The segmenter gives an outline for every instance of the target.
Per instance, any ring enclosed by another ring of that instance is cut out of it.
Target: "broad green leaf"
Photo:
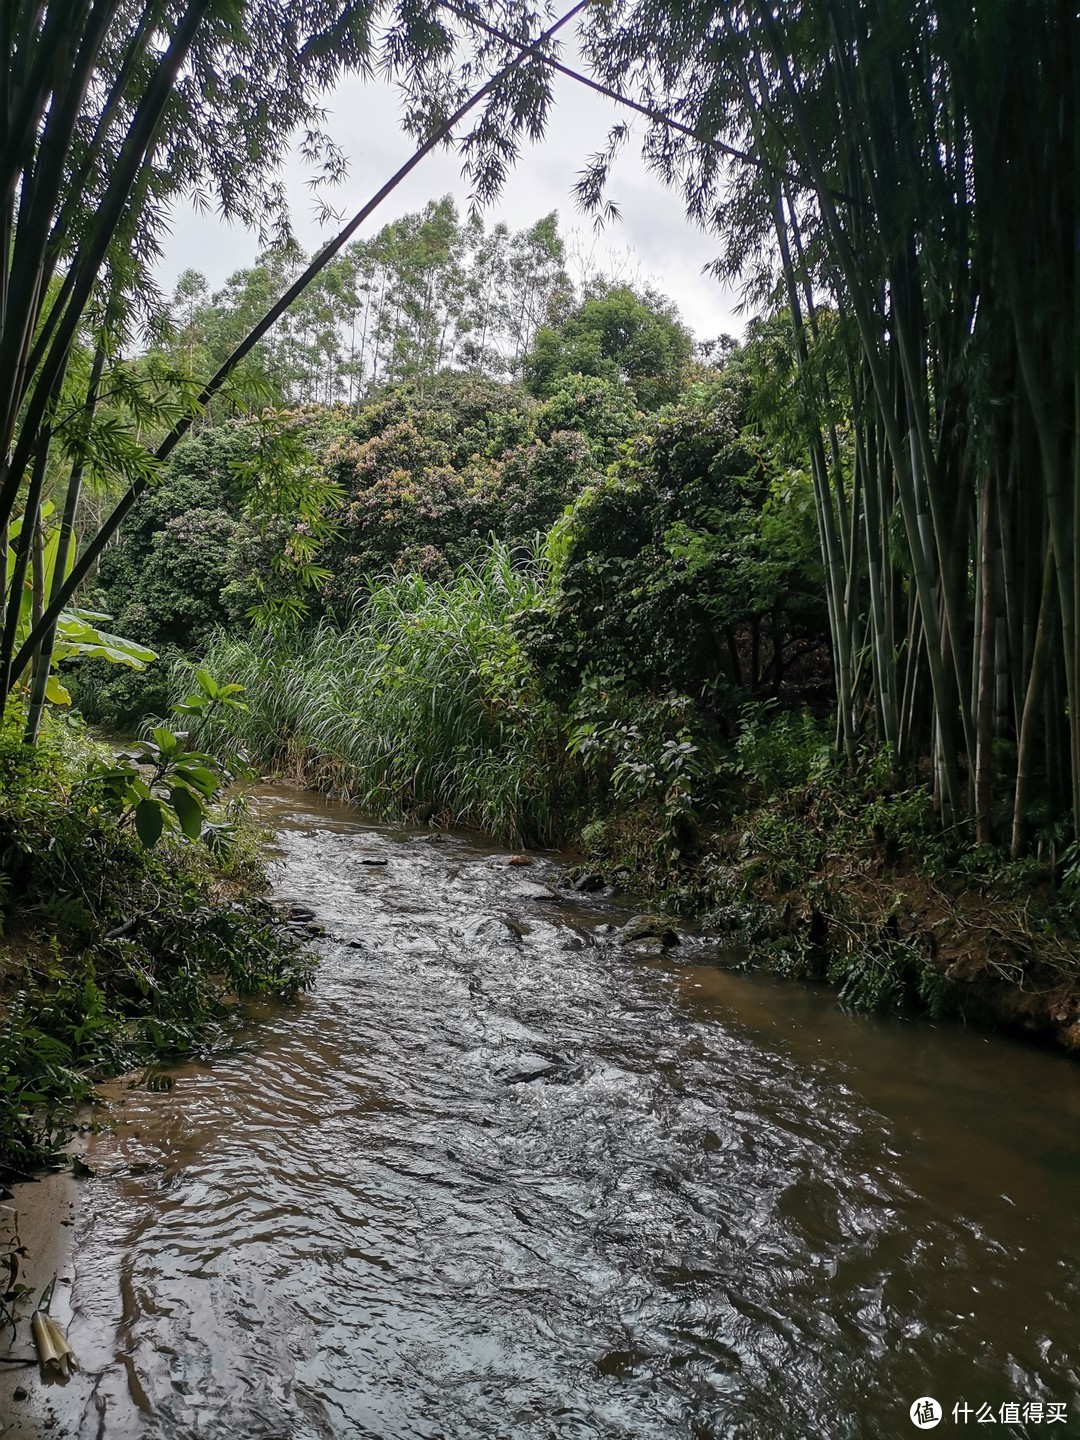
[[[135,642],[84,626],[81,630],[71,629],[62,632],[62,644],[64,656],[77,655],[92,658],[104,659],[112,663],[125,665],[138,670],[144,669],[147,663],[157,658],[157,653]]]
[[[184,786],[175,786],[170,791],[170,803],[178,818],[182,832],[190,839],[197,840],[201,833],[204,812],[202,806],[194,794]]]
[[[53,674],[47,678],[45,694],[49,703],[64,706],[71,705],[71,696],[67,690]]]
[[[152,848],[161,836],[164,824],[161,802],[155,799],[142,799],[135,810],[135,826],[140,840],[146,848]]]
[[[212,795],[218,787],[219,779],[215,774],[204,766],[194,765],[177,765],[175,769],[176,776],[198,791],[208,796]]]
[[[165,727],[155,727],[152,732],[155,741],[162,756],[167,757],[174,755],[178,748],[178,740],[174,733]]]
[[[199,715],[203,712],[209,702],[206,697],[200,694],[188,695],[182,702],[178,702],[171,707],[174,711],[183,714]]]
[[[70,610],[64,612],[65,615],[70,615],[82,621],[95,622],[108,621],[113,619],[112,614],[85,609],[73,606]]]

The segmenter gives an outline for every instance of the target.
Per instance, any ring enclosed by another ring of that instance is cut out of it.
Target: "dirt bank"
[[[754,897],[748,951],[753,962],[785,973],[825,980],[838,987],[841,997],[865,1009],[917,1007],[934,1015],[953,1015],[978,1026],[1023,1035],[1080,1054],[1080,948],[1045,897],[1035,891],[1019,899],[958,877],[931,877],[900,865],[886,868],[879,860],[857,855],[831,856],[819,869],[785,885],[770,866],[751,861],[740,877],[744,892]]]
[[[71,1235],[76,1203],[77,1183],[68,1171],[14,1186],[5,1219],[14,1221],[25,1253],[20,1257],[19,1282],[30,1287],[30,1293],[16,1306],[17,1326],[14,1338],[9,1328],[0,1337],[0,1357],[35,1357],[29,1318],[45,1287],[57,1276],[50,1312],[66,1331],[71,1319],[70,1293],[74,1275]],[[11,1365],[0,1360],[0,1433],[3,1437],[55,1435],[67,1434],[54,1401],[62,1382],[44,1377],[38,1365]]]

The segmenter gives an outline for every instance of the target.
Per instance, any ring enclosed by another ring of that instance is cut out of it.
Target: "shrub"
[[[776,474],[743,435],[738,397],[722,386],[700,387],[687,401],[655,416],[604,477],[586,489],[551,535],[551,551],[557,583],[547,606],[522,624],[533,658],[563,686],[575,686],[597,666],[635,692],[684,692],[729,719],[747,691],[777,694],[795,654],[823,637],[825,617],[818,596],[818,565],[812,515],[794,478]],[[784,533],[782,546],[770,529]]]
[[[247,873],[172,832],[150,851],[109,797],[107,781],[96,774],[113,763],[109,750],[92,744],[72,722],[49,716],[38,748],[23,743],[20,707],[12,706],[0,731],[0,1167],[30,1168],[48,1157],[62,1139],[72,1103],[86,1095],[94,1074],[204,1048],[220,1036],[230,997],[251,993],[289,995],[308,982],[311,967],[256,899],[261,872]]]
[[[409,386],[396,386],[362,409],[350,428],[326,453],[326,473],[346,494],[337,519],[337,536],[325,549],[325,562],[334,573],[325,591],[329,607],[346,624],[371,579],[409,568],[413,557],[422,557],[424,573],[432,577],[480,561],[491,535],[510,545],[524,544],[548,527],[605,462],[617,438],[628,432],[634,410],[612,401],[611,387],[599,382],[563,387],[545,406],[539,406],[519,388],[473,377],[446,375],[421,393]]]

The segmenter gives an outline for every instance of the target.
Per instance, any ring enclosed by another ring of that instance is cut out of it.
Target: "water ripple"
[[[79,1223],[72,1340],[85,1362],[78,1434],[98,1440],[212,1440],[233,1435],[257,1440],[691,1437],[695,1440],[849,1440],[906,1434],[912,1398],[1067,1401],[1080,1422],[1074,1316],[1080,1297],[1080,1078],[1061,1059],[957,1032],[849,1017],[811,990],[727,974],[691,944],[668,961],[634,959],[606,931],[630,912],[602,898],[552,895],[558,862],[539,856],[523,877],[491,846],[365,825],[317,798],[266,792],[280,894],[311,906],[328,932],[317,990],[292,1010],[254,1006],[245,1046],[212,1064],[182,1066],[170,1092],[126,1092],[114,1134],[98,1138]]]

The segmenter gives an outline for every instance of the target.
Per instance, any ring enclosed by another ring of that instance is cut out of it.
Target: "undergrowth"
[[[741,944],[746,966],[831,984],[843,1002],[861,1010],[922,1010],[935,1017],[978,1010],[980,993],[996,987],[1062,999],[1032,1006],[1025,1027],[1067,1023],[1080,989],[1076,861],[1067,849],[1056,867],[1047,860],[1011,860],[1003,848],[972,846],[962,833],[943,831],[929,792],[916,776],[901,774],[887,752],[866,753],[854,774],[846,771],[822,725],[806,711],[783,714],[755,704],[744,709],[736,741],[712,766],[708,800],[698,800],[696,842],[672,863],[663,863],[664,817],[659,808],[618,806],[586,827],[581,837],[591,861],[610,878],[628,877],[668,906],[705,917],[706,924]]]
[[[283,630],[250,638],[219,635],[205,656],[206,667],[242,685],[247,709],[218,718],[209,741],[223,753],[242,751],[263,768],[274,767],[354,801],[363,811],[382,816],[410,814],[478,828],[509,843],[553,844],[564,837],[567,811],[576,801],[576,767],[566,752],[558,706],[541,685],[514,637],[510,617],[534,604],[544,584],[539,557],[495,545],[483,565],[464,568],[448,583],[431,582],[416,572],[373,583],[359,599],[357,619],[344,633],[327,622],[313,630]],[[189,671],[180,671],[178,688],[188,684]]]
[[[217,854],[175,833],[150,850],[116,810],[96,772],[109,755],[68,722],[53,719],[36,749],[22,741],[22,718],[14,706],[0,730],[0,1169],[25,1172],[56,1157],[76,1103],[90,1095],[95,1078],[165,1057],[203,1052],[221,1038],[231,1002],[240,995],[292,996],[309,982],[310,965],[258,896],[262,878],[252,843],[238,814],[235,842]]]
[[[832,729],[810,711],[753,699],[733,715],[714,715],[685,693],[643,693],[623,671],[608,674],[599,654],[563,689],[525,638],[551,591],[543,551],[525,555],[494,543],[485,562],[438,583],[412,573],[374,582],[358,600],[354,623],[343,632],[328,624],[248,637],[218,636],[204,660],[210,669],[243,686],[246,708],[217,716],[209,744],[350,799],[368,813],[474,826],[511,845],[579,843],[588,865],[619,886],[726,929],[744,947],[748,962],[791,976],[825,980],[861,1010],[918,1008],[940,1016],[965,1004],[964,980],[1030,989],[1080,985],[1075,904],[1080,893],[1080,851],[1013,863],[1001,849],[972,846],[966,833],[943,831],[924,776],[901,772],[888,750],[867,750],[850,772],[838,755]],[[969,938],[982,926],[990,938],[976,946]],[[191,671],[179,671],[176,686],[188,685]]]

